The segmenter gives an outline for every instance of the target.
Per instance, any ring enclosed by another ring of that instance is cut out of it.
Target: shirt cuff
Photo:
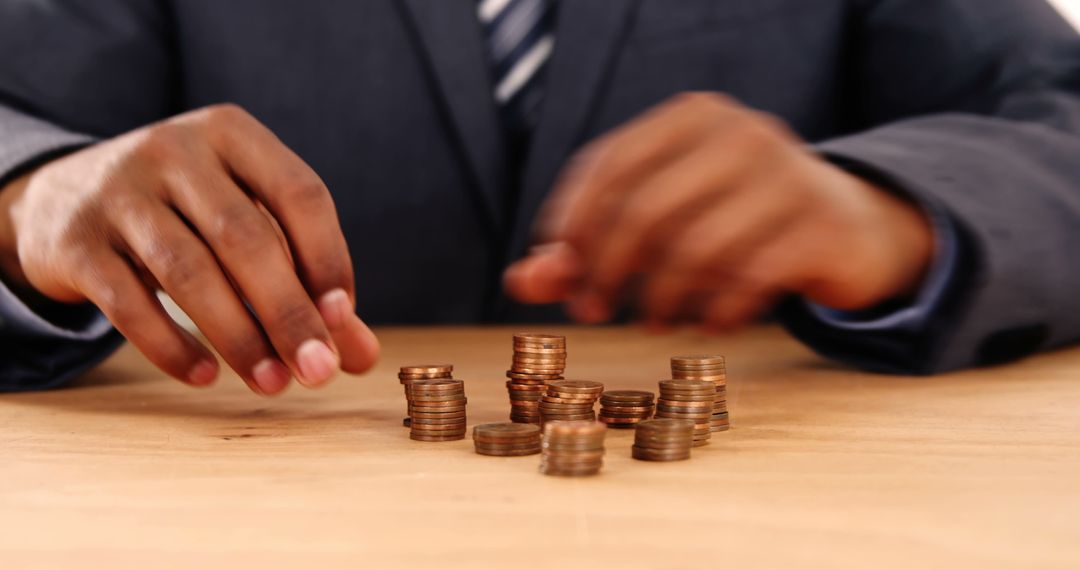
[[[860,311],[845,311],[833,309],[806,300],[802,300],[810,314],[825,324],[838,329],[854,331],[876,331],[893,330],[920,331],[940,304],[957,269],[959,254],[959,236],[954,222],[942,209],[931,204],[921,203],[922,208],[932,222],[935,242],[935,256],[928,274],[920,290],[911,304],[897,308],[891,304]]]
[[[104,315],[91,305],[71,305],[65,316],[70,316],[63,325],[52,322],[34,312],[0,280],[0,337],[29,337],[41,339],[47,339],[83,341],[95,341],[104,338],[112,329],[112,325]]]

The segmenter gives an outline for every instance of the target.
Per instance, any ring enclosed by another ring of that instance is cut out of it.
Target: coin
[[[549,387],[565,393],[600,394],[603,390],[603,384],[599,382],[578,380],[561,380],[549,384]]]
[[[432,442],[453,441],[465,439],[465,433],[464,431],[459,434],[445,435],[427,435],[414,433],[410,432],[410,438],[419,441]]]
[[[598,474],[603,464],[604,425],[596,422],[570,422],[552,421],[545,424],[543,438],[540,472],[548,475],[567,476],[588,476]]]

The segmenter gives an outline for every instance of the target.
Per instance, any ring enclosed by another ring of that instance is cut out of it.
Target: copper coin
[[[449,418],[441,419],[419,418],[413,418],[412,423],[412,427],[416,429],[426,429],[430,426],[454,425],[459,426],[466,423],[466,418]]]
[[[417,365],[403,366],[399,369],[401,373],[412,374],[441,373],[439,372],[453,372],[453,364],[424,364],[422,365]]]
[[[427,379],[417,380],[413,382],[413,386],[417,388],[417,386],[432,390],[444,390],[461,389],[464,384],[464,380],[451,378],[435,378],[433,379]]]
[[[539,428],[502,422],[495,423],[481,424],[474,427],[474,435],[482,435],[505,436],[509,435],[516,436],[537,436],[541,434]]]
[[[664,451],[659,451],[643,449],[633,445],[631,454],[632,458],[640,460],[667,462],[668,461],[677,461],[690,459],[691,455],[690,450]]]
[[[465,439],[465,433],[449,435],[430,435],[410,433],[410,438],[419,441],[432,442],[453,441]]]
[[[692,355],[678,355],[670,357],[670,363],[673,365],[723,365],[726,361],[723,355],[696,354]]]
[[[491,456],[508,457],[512,457],[533,455],[541,453],[540,448],[535,448],[515,450],[492,450],[480,447],[476,447],[475,450],[477,454]]]
[[[521,381],[542,381],[544,382],[563,379],[562,378],[561,374],[526,374],[511,370],[506,373],[506,377]]]
[[[458,405],[435,406],[428,405],[420,406],[413,406],[409,409],[415,413],[451,413],[462,412],[466,410],[467,406],[463,404],[456,404]]]
[[[549,384],[553,387],[556,387],[560,392],[573,393],[595,393],[600,394],[603,390],[603,384],[599,382],[580,380],[562,380]]]
[[[539,382],[535,383],[523,383],[510,381],[506,381],[506,385],[508,389],[522,391],[532,391],[541,392],[546,391],[547,387],[546,383]]]
[[[672,379],[660,380],[658,385],[662,388],[667,388],[677,390],[686,390],[690,391],[705,390],[715,390],[715,385],[707,381],[698,380]]]
[[[414,417],[428,419],[440,419],[454,417],[464,417],[467,413],[465,409],[457,409],[449,411],[435,411],[419,410],[413,409],[410,415]]]

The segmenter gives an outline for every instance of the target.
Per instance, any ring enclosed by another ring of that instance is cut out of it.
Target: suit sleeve
[[[794,334],[825,355],[881,371],[925,374],[1006,361],[1080,340],[1080,268],[1074,253],[1080,243],[1080,38],[1044,0],[880,0],[857,3],[849,53],[847,89],[853,102],[854,120],[850,134],[816,144],[819,151],[838,164],[911,196],[948,216],[955,228],[960,252],[942,299],[918,327],[895,327],[878,330],[846,330],[829,325],[796,299],[781,309],[781,318]]]
[[[53,158],[168,116],[174,108],[173,59],[167,12],[155,0],[105,0],[90,3],[77,0],[26,0],[0,3],[0,89],[0,185]],[[0,340],[4,356],[0,361],[0,391],[46,388],[61,385],[110,354],[122,339],[92,306],[57,305],[38,315],[32,312],[0,282]]]

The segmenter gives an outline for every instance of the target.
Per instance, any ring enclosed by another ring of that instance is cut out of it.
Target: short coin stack
[[[599,382],[575,380],[561,380],[550,382],[547,386],[546,392],[538,404],[541,422],[583,420],[596,421],[594,405],[603,392],[603,384]]]
[[[708,380],[714,383],[716,393],[714,402],[713,413],[710,419],[710,427],[712,432],[724,431],[729,429],[730,425],[726,402],[726,365],[724,356],[714,355],[705,356],[677,356],[671,358],[671,364],[672,378],[677,379]]]
[[[711,435],[710,423],[715,395],[715,386],[711,381],[674,379],[659,381],[660,396],[657,402],[656,417],[673,419],[690,420],[694,423],[693,446],[702,446],[708,443]]]
[[[613,428],[631,428],[643,421],[651,418],[655,409],[654,394],[646,391],[628,390],[604,391],[600,398],[599,421]]]
[[[632,447],[632,457],[639,460],[658,461],[671,461],[684,460],[690,458],[694,435],[694,423],[688,420],[666,419],[653,419],[641,422],[637,425],[635,433],[635,441]]]
[[[474,426],[473,435],[476,453],[483,455],[496,456],[520,456],[536,454],[541,452],[541,432],[540,427],[532,424],[510,423],[493,423]]]
[[[410,384],[413,380],[430,379],[440,379],[452,377],[453,366],[448,364],[442,364],[438,365],[423,365],[405,366],[401,367],[398,375],[400,383],[404,386],[408,412],[402,423],[406,427],[410,427],[411,423],[412,406]]]
[[[410,439],[422,441],[450,441],[464,439],[466,432],[466,400],[463,381],[452,379],[421,379],[412,381],[410,385],[412,399]]]
[[[564,336],[533,333],[514,334],[513,345],[514,354],[511,368],[506,374],[509,379],[506,383],[510,399],[511,407],[510,419],[517,423],[540,423],[539,403],[548,382],[562,379],[566,360],[566,341]]]
[[[544,425],[540,472],[547,475],[572,476],[586,476],[598,474],[602,466],[604,450],[604,438],[606,431],[604,424],[593,421],[551,421]]]

